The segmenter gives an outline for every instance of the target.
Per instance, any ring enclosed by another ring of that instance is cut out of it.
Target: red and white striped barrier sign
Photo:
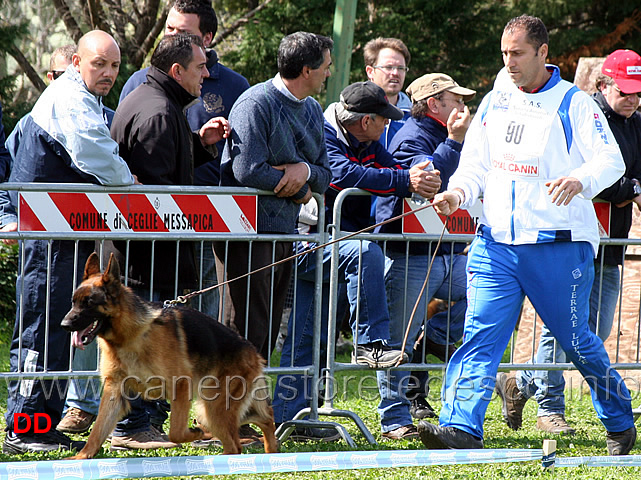
[[[609,238],[610,234],[611,207],[611,203],[600,200],[594,200],[593,203],[595,210],[598,222],[599,233],[600,237],[605,238]]]
[[[172,232],[199,233],[203,232],[222,233],[256,233],[257,195],[154,194],[133,194],[26,192],[19,192],[18,221],[18,230],[24,232],[54,232],[59,233],[87,231],[114,232]]]
[[[482,211],[482,204],[478,202],[469,210],[460,209],[448,217],[438,214],[434,208],[427,208],[414,214],[403,217],[403,233],[422,233],[440,235],[444,224],[447,222],[446,230],[445,234],[474,234]],[[408,213],[423,206],[405,198],[404,205],[404,213]]]
[[[447,221],[446,234],[474,234],[482,212],[482,202],[477,202],[468,210],[459,209],[455,213],[448,217],[438,214],[434,208],[427,208],[416,213],[416,214],[403,217],[403,233],[423,233],[436,235],[440,235],[443,226]],[[610,213],[611,203],[595,200],[593,203],[597,217],[600,236],[605,238],[609,237],[610,229]],[[404,213],[408,213],[421,207],[421,206],[409,199],[405,199],[404,204]]]

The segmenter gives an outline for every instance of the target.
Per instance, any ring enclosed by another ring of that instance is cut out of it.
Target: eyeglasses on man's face
[[[620,90],[617,86],[613,85],[612,87],[619,93],[620,97],[624,97],[623,98],[632,96],[636,95],[638,97],[636,98],[641,98],[641,92],[631,93],[625,93]]]
[[[61,76],[65,71],[63,70],[53,70],[49,72],[52,74],[52,79],[55,80]]]
[[[390,74],[394,72],[394,71],[407,73],[409,71],[409,67],[405,66],[387,65],[378,65],[373,67],[373,68],[382,70],[383,71],[388,74]]]

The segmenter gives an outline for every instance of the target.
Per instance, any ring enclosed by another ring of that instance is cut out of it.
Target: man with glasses
[[[596,81],[597,92],[592,96],[603,112],[622,153],[626,169],[624,175],[616,182],[598,195],[599,199],[610,202],[610,238],[627,238],[631,227],[633,204],[641,209],[641,115],[638,110],[641,92],[641,56],[631,50],[616,50],[607,57]],[[502,397],[506,422],[516,431],[521,426],[523,409],[529,397],[534,397],[538,404],[537,428],[547,433],[572,435],[576,432],[565,420],[564,380],[562,370],[547,371],[519,371],[514,375],[500,374],[497,378],[497,391]],[[589,327],[604,343],[611,332],[620,286],[620,266],[624,261],[625,246],[613,245],[601,248],[594,263],[595,279],[590,296]],[[566,357],[559,345],[555,345],[554,336],[543,326],[536,357],[537,363],[565,363]]]
[[[367,78],[383,89],[390,103],[400,109],[403,113],[403,117],[398,120],[391,120],[385,128],[379,140],[387,150],[393,137],[409,117],[412,103],[407,95],[402,92],[411,57],[407,47],[400,39],[379,37],[368,41],[363,50],[364,60]]]
[[[71,63],[73,54],[76,53],[76,45],[72,44],[68,44],[58,48],[51,54],[50,61],[50,69],[46,75],[50,83],[55,80],[64,73],[66,69]]]

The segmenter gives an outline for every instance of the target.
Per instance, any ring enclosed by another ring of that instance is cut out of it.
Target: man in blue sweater
[[[458,166],[463,140],[470,123],[470,112],[464,103],[474,98],[476,91],[459,86],[451,77],[441,73],[425,74],[411,83],[407,90],[412,100],[411,117],[395,135],[389,148],[396,161],[407,168],[424,161],[427,155],[433,157],[433,165],[440,173],[443,188]],[[427,352],[432,353],[445,362],[451,357],[455,342],[462,337],[466,304],[465,256],[460,254],[465,248],[465,244],[443,244],[436,253],[427,288],[414,314],[405,352],[412,356],[412,347],[418,337],[427,313],[427,305],[433,297],[457,302],[447,311],[438,313],[425,322],[423,334]],[[408,251],[406,242],[388,242],[386,250],[386,267],[385,278],[388,306],[392,321],[390,325],[391,346],[401,348],[410,317],[422,289],[434,247],[426,242],[411,242]],[[416,430],[412,423],[412,416],[418,419],[437,416],[425,398],[429,388],[427,372],[398,371],[388,375],[378,374],[382,400],[378,408],[384,430],[396,435]],[[404,198],[386,197],[377,200],[376,223],[389,219],[402,214]],[[401,233],[402,222],[398,220],[381,226],[378,231],[386,233]],[[424,362],[423,347],[414,349],[413,357],[416,362]]]
[[[329,161],[332,171],[332,181],[326,195],[326,217],[328,225],[333,223],[332,214],[336,197],[341,190],[352,187],[361,188],[377,195],[396,195],[404,197],[416,192],[430,199],[441,187],[438,172],[423,171],[427,163],[406,170],[399,166],[378,140],[389,120],[402,118],[402,111],[389,103],[382,88],[371,82],[357,82],[343,89],[340,102],[329,105],[325,113],[325,136]],[[388,346],[390,317],[388,313],[384,281],[384,256],[378,244],[370,241],[348,240],[339,243],[339,278],[345,285],[350,308],[350,322],[353,328],[356,347],[352,361],[374,368],[391,368],[399,359],[401,352]],[[298,270],[296,316],[290,319],[289,335],[295,335],[293,342],[287,341],[283,348],[280,365],[289,366],[293,358],[295,365],[307,365],[311,360],[313,339],[310,332],[313,324],[314,299],[313,295],[315,258],[313,254],[300,257]],[[276,423],[292,419],[308,403],[310,386],[300,375],[279,376],[274,396],[274,413]],[[349,198],[343,205],[341,230],[354,232],[370,225],[370,196]],[[325,248],[324,261],[327,266],[331,260],[331,248]],[[323,302],[323,319],[327,319],[327,301]],[[328,283],[324,283],[323,299],[327,300]],[[293,399],[291,391],[297,391]],[[328,272],[324,280],[329,281]]]
[[[221,164],[221,186],[243,186],[273,191],[276,196],[260,196],[258,203],[257,232],[263,234],[294,234],[300,206],[312,199],[312,192],[324,194],[331,178],[323,132],[322,107],[310,96],[320,93],[325,80],[330,74],[332,39],[308,32],[298,32],[282,38],[278,52],[278,74],[272,79],[254,86],[243,93],[234,105],[229,118],[232,129],[223,153]],[[227,285],[221,295],[223,302],[222,321],[248,339],[267,360],[274,347],[292,272],[292,262],[285,263],[252,275],[248,288],[247,279],[238,280]],[[214,242],[214,248],[219,278],[232,279],[292,255],[292,242]]]

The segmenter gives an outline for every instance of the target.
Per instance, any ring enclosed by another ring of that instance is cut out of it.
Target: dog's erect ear
[[[99,258],[95,251],[89,257],[86,262],[84,274],[83,281],[87,279],[93,275],[101,273],[100,271]]]
[[[120,270],[118,262],[111,252],[107,268],[103,275],[103,280],[105,284],[112,282],[120,283]]]

